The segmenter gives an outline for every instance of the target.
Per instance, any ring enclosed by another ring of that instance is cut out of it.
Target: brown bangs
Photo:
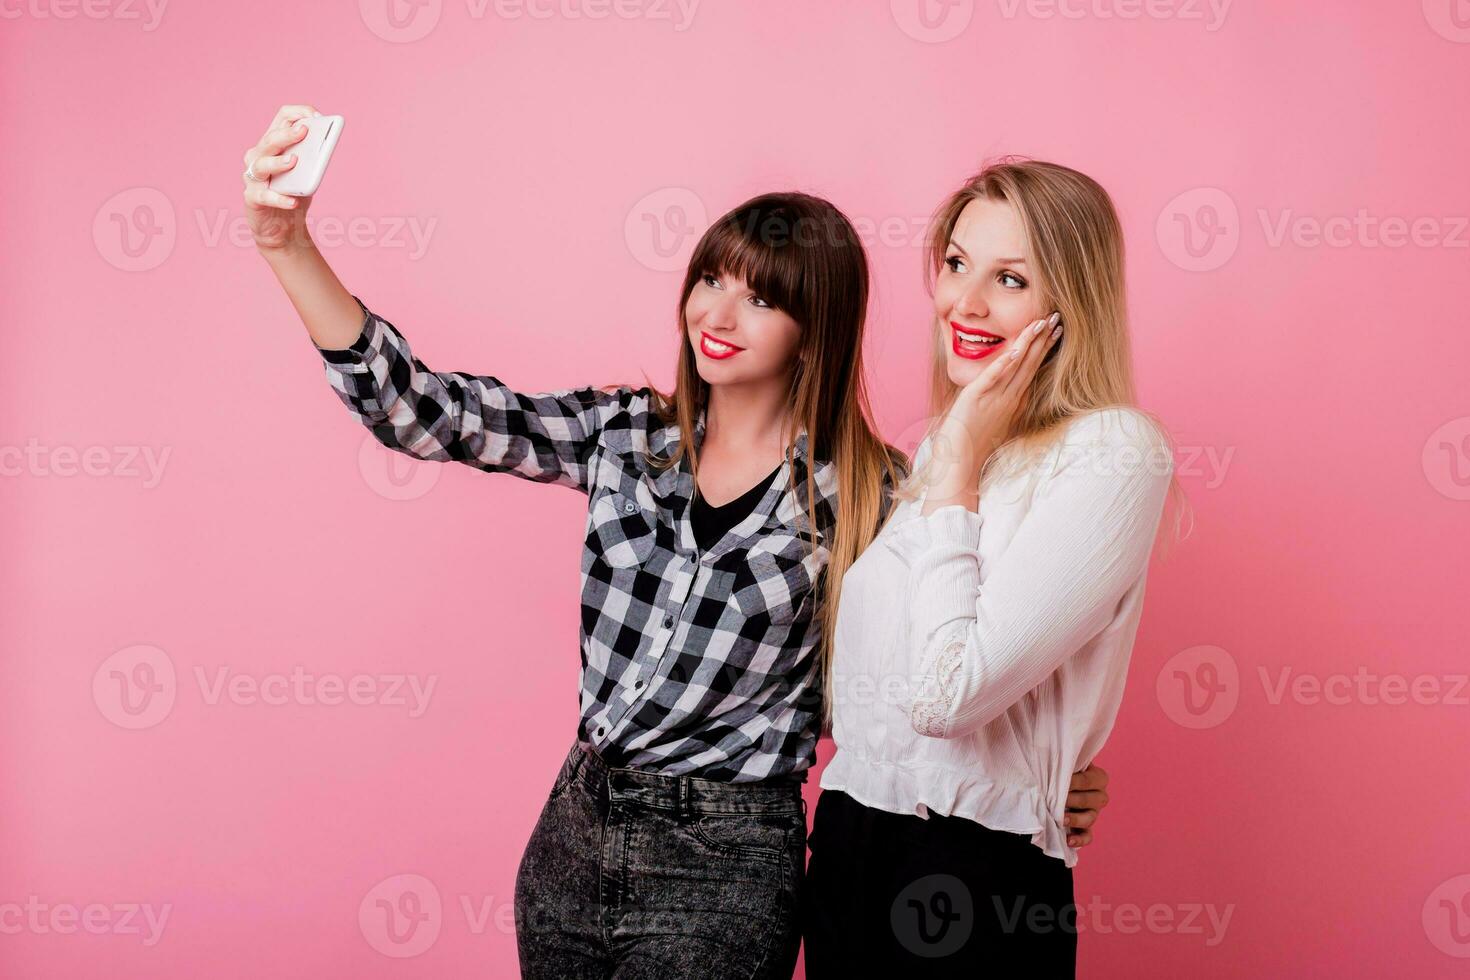
[[[792,207],[789,195],[770,195],[752,201],[726,216],[708,230],[691,259],[684,293],[686,297],[700,276],[739,277],[762,299],[804,324],[811,320],[810,297],[804,281],[810,274],[810,259],[800,247],[813,239],[817,217]]]

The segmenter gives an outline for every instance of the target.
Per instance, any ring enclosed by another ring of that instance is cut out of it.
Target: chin
[[[971,361],[949,354],[946,358],[946,367],[949,380],[957,386],[962,387],[977,379],[989,364],[989,360],[979,361]]]

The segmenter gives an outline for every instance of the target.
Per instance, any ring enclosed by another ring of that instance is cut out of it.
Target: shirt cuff
[[[978,557],[982,520],[979,514],[959,504],[940,507],[927,516],[916,516],[898,525],[884,540],[890,549],[896,553],[911,570],[921,559],[937,549],[949,552],[973,552]]]
[[[364,315],[358,338],[348,347],[343,349],[327,349],[313,343],[319,353],[326,362],[347,373],[359,373],[368,370],[367,363],[380,352],[383,340],[381,321],[370,312],[358,297],[352,296]]]

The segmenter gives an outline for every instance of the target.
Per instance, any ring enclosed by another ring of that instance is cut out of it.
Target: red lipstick
[[[745,349],[713,337],[706,332],[701,331],[700,351],[709,358],[719,360],[731,357],[743,351]]]
[[[951,320],[950,324],[952,335],[952,348],[955,354],[962,358],[976,360],[989,356],[1004,346],[1005,337],[980,329],[965,327]],[[975,338],[987,338],[981,340]]]

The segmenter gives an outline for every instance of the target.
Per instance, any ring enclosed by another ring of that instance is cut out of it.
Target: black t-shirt
[[[710,506],[701,494],[696,494],[691,509],[691,520],[696,543],[701,551],[714,545],[731,529],[751,513],[763,497],[771,481],[780,470],[779,464],[771,474],[738,498],[718,507]]]

